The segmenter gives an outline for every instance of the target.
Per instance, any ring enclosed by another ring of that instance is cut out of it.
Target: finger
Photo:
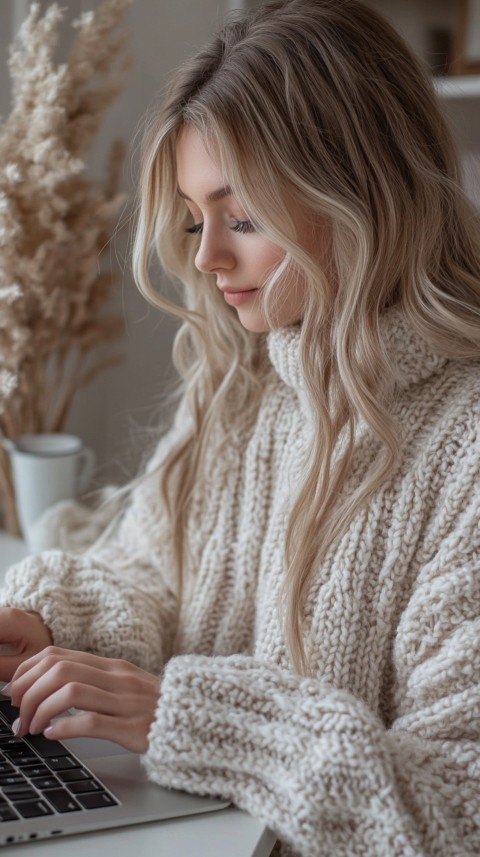
[[[25,611],[14,608],[1,608],[0,613],[0,643],[4,646],[13,646],[20,655],[34,654],[52,642],[51,633],[39,614],[31,611]]]
[[[35,642],[33,638],[35,635],[32,620],[32,614],[15,608],[0,608],[0,680],[10,680],[22,663],[29,657],[30,649],[33,655]],[[45,627],[45,635],[50,634]]]
[[[58,660],[69,660],[78,661],[95,666],[108,672],[113,669],[114,660],[81,651],[61,648],[53,646],[47,646],[20,664],[16,674],[13,677],[13,681],[16,681],[24,676],[29,670],[46,661],[48,669]],[[40,675],[42,671],[40,667]]]
[[[65,650],[49,647],[41,652],[23,662],[15,673],[10,684],[10,694],[12,702],[15,706],[20,706],[26,693],[44,676],[48,674],[54,667],[63,662],[68,669],[67,651]],[[51,691],[55,688],[52,686]],[[40,699],[37,702],[39,705]]]
[[[21,665],[25,660],[25,655],[18,655],[0,656],[0,681],[10,681],[18,670]]]
[[[132,724],[129,719],[90,711],[80,713],[74,716],[61,718],[45,730],[45,736],[54,740],[65,740],[78,737],[90,737],[114,741],[134,753],[145,753],[148,747],[148,722],[141,728],[136,724]]]
[[[76,659],[68,658],[58,655],[47,656],[36,663],[18,679],[15,676],[10,685],[10,695],[14,704],[20,705],[24,697],[32,689],[36,687],[38,692],[45,686],[39,681],[46,676],[51,683],[50,692],[71,680],[82,681],[100,687],[113,688],[115,673],[101,669],[97,665],[93,666],[88,663],[88,658],[83,657],[83,653],[75,653]],[[39,705],[40,699],[37,699],[35,704]]]
[[[0,611],[0,642],[5,643],[11,643],[15,644],[28,630],[31,624],[30,618],[31,614],[25,611],[15,608],[2,608]]]
[[[47,699],[65,687],[70,687],[71,698],[66,700],[66,704],[61,711],[65,711],[70,707],[85,707],[82,700],[82,705],[77,705],[79,691],[78,687],[89,687],[93,689],[104,690],[109,693],[118,692],[119,677],[85,664],[62,660],[55,663],[51,668],[37,676],[26,687],[16,691],[12,696],[12,702],[20,707],[20,715],[22,723],[22,734],[35,728],[32,721],[37,719],[36,713]],[[28,679],[42,665],[38,665],[35,669],[30,671],[24,679]],[[74,686],[76,688],[74,697],[73,690]]]
[[[23,705],[20,709],[21,732],[17,734],[25,734],[29,730],[33,735],[43,731],[49,726],[51,721],[71,708],[75,708],[87,711],[115,715],[118,710],[118,697],[108,691],[73,681],[46,696],[35,710],[31,720],[24,712]]]
[[[25,692],[43,675],[60,663],[64,663],[67,670],[69,669],[68,664],[77,663],[82,663],[87,666],[89,665],[107,675],[119,671],[124,672],[134,668],[128,663],[114,659],[110,659],[80,651],[61,649],[57,647],[49,646],[20,664],[12,678],[10,686],[10,694],[15,705],[19,706]]]

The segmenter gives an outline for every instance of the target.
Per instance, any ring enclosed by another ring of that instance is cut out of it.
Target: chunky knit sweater
[[[212,460],[208,488],[196,497],[188,530],[189,552],[195,568],[177,611],[169,528],[160,497],[157,465],[174,438],[166,436],[151,461],[151,475],[136,488],[118,530],[103,546],[79,556],[54,550],[26,560],[11,569],[0,602],[40,612],[58,646],[87,649],[104,656],[126,658],[153,672],[163,671],[160,696],[144,762],[152,781],[202,794],[223,795],[270,826],[279,837],[278,854],[311,857],[463,857],[480,854],[480,722],[479,393],[480,365],[452,362],[436,355],[408,329],[395,311],[384,318],[385,344],[395,354],[399,376],[393,407],[402,427],[404,446],[401,462],[318,568],[306,605],[306,635],[314,676],[301,678],[292,671],[276,603],[284,573],[283,550],[285,528],[311,425],[298,359],[298,334],[294,328],[268,334],[269,353],[274,368],[253,431],[235,441],[224,456]],[[353,490],[378,454],[378,442],[366,425],[360,427],[349,487]]]

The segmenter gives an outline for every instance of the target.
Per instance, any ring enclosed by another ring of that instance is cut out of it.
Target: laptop
[[[0,690],[0,847],[66,835],[155,821],[220,810],[231,804],[227,801],[216,798],[196,796],[179,791],[166,789],[149,782],[138,755],[125,750],[112,742],[94,739],[75,739],[62,742],[48,740],[41,734],[16,738],[10,727],[18,715],[18,710]]]

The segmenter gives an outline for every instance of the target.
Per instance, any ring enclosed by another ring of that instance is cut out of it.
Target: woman
[[[20,715],[16,732],[41,732],[58,739],[79,735],[109,737],[142,754],[151,780],[194,792],[226,796],[276,830],[281,855],[466,855],[480,852],[478,750],[480,702],[478,429],[480,267],[479,218],[460,189],[456,155],[424,70],[384,19],[354,0],[276,0],[227,27],[175,76],[161,115],[152,117],[146,133],[134,265],[138,284],[150,301],[184,319],[174,349],[183,387],[175,425],[158,447],[114,534],[81,556],[49,551],[11,569],[1,599],[0,638],[18,651],[0,662]],[[152,249],[180,287],[178,307],[159,295],[148,274]],[[83,710],[78,716],[49,722],[70,705]]]

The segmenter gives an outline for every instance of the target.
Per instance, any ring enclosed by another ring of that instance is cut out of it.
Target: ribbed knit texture
[[[155,471],[136,491],[117,533],[102,548],[80,557],[51,551],[17,565],[10,571],[0,602],[40,612],[50,627],[57,645],[88,649],[107,656],[124,656],[153,671],[165,665],[156,716],[152,724],[145,764],[152,781],[194,792],[226,796],[273,828],[281,841],[278,854],[311,857],[466,857],[480,854],[480,705],[479,364],[460,364],[434,355],[393,311],[384,320],[384,341],[395,357],[400,378],[393,407],[404,433],[405,451],[400,464],[318,569],[306,604],[306,640],[315,676],[301,679],[292,672],[276,603],[283,576],[283,548],[286,524],[300,474],[310,423],[298,360],[298,333],[294,328],[269,334],[269,353],[277,374],[266,390],[254,430],[212,461],[209,485],[195,499],[187,536],[194,570],[177,614],[170,538]],[[347,491],[353,489],[377,455],[378,444],[365,425],[358,435],[358,448]],[[180,429],[178,425],[159,447],[152,470]]]

